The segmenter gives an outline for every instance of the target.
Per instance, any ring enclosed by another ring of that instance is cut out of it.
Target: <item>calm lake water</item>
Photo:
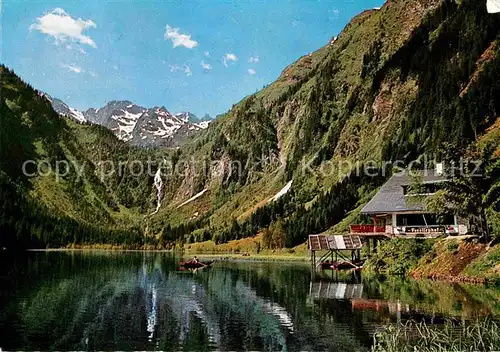
[[[178,271],[179,258],[167,253],[115,252],[28,252],[24,256],[0,256],[0,348],[7,350],[187,350],[249,350],[296,351],[300,350],[363,351],[370,349],[373,333],[382,329],[387,323],[415,319],[440,324],[448,317],[460,322],[491,316],[500,314],[499,289],[431,282],[369,280],[349,273],[338,276],[330,271],[313,275],[308,264],[261,262],[218,262],[211,268],[195,272]]]

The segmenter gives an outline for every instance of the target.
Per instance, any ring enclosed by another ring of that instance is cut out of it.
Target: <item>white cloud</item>
[[[170,65],[170,72],[174,72],[183,71],[186,75],[187,76],[192,76],[192,72],[190,66],[189,66],[185,64],[181,66],[174,64],[175,65]]]
[[[91,70],[87,72],[89,73],[88,74],[93,77],[97,77],[97,73],[95,71]]]
[[[73,64],[60,64],[61,66],[62,67],[67,69],[72,72],[77,73],[81,73],[83,71],[82,68]]]
[[[256,71],[255,70],[250,68],[249,70],[248,68],[248,74],[251,75],[255,75],[256,73]]]
[[[329,20],[338,20],[340,15],[340,10],[335,8],[330,12],[332,12],[332,16],[329,17]]]
[[[248,61],[248,62],[253,63],[258,63],[259,61],[259,57],[257,56],[253,57],[250,57]]]
[[[170,72],[175,72],[181,69],[183,68],[177,65],[170,65]]]
[[[37,30],[44,34],[48,35],[54,38],[57,44],[62,42],[71,41],[90,46],[96,48],[96,44],[92,38],[82,33],[88,28],[95,28],[96,24],[92,20],[74,19],[61,8],[55,8],[54,10],[36,19],[36,23],[34,23],[30,26],[30,30]]]
[[[206,61],[201,61],[201,66],[205,71],[209,71],[212,70],[212,65],[208,63],[204,62]]]
[[[208,57],[210,56],[210,52],[209,51],[205,51],[204,54],[207,58]]]
[[[198,42],[194,40],[191,39],[191,35],[186,34],[182,34],[179,32],[180,28],[174,28],[167,24],[166,27],[166,31],[164,35],[164,39],[172,41],[174,49],[175,48],[179,46],[183,46],[189,49],[191,49],[197,46]]]
[[[226,53],[223,58],[223,63],[225,67],[228,67],[228,65],[230,61],[234,62],[238,60],[238,58],[235,54],[231,53]]]

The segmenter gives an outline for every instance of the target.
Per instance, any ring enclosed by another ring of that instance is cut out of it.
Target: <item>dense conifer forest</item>
[[[221,243],[263,233],[268,248],[296,246],[304,242],[308,234],[323,232],[350,216],[363,221],[355,212],[390,175],[390,171],[370,177],[353,169],[354,162],[374,161],[380,169],[383,162],[401,160],[405,163],[425,158],[460,158],[460,154],[446,155],[452,150],[464,150],[472,144],[491,161],[488,177],[492,178],[491,189],[498,190],[500,179],[498,174],[500,90],[500,16],[487,14],[483,3],[473,1],[398,0],[388,2],[379,10],[367,11],[353,19],[340,35],[325,46],[287,67],[276,81],[237,104],[208,128],[189,140],[179,149],[141,149],[128,146],[103,127],[77,123],[56,115],[46,98],[5,66],[1,66],[0,139],[0,245],[4,247],[60,247],[93,244],[121,245],[130,248],[170,248],[175,245],[210,240]],[[23,165],[29,159],[55,168],[58,161],[66,160],[72,169],[63,177],[28,177],[23,172]],[[167,164],[183,172],[164,174],[160,210],[156,213],[157,192],[154,181],[156,171]],[[500,220],[496,203],[486,210],[492,232],[500,233]],[[136,174],[131,161],[147,162],[152,172]],[[293,181],[290,191],[276,200],[270,200],[288,181]],[[325,177],[324,166],[334,164],[339,171]],[[110,162],[113,172],[102,174],[102,162]],[[207,192],[186,205],[185,200],[203,191]],[[351,168],[341,169],[344,162],[351,164]],[[77,171],[85,164],[80,178]],[[399,13],[413,13],[407,18]]]

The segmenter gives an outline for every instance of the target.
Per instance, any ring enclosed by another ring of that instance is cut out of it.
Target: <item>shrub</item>
[[[459,247],[459,243],[455,241],[452,241],[450,240],[447,245],[447,250],[450,252],[456,253],[457,252]]]
[[[376,273],[383,273],[389,275],[404,276],[416,265],[420,258],[432,251],[433,244],[435,243],[435,240],[427,239],[392,239],[384,242],[377,248],[377,252],[372,255],[367,261],[364,266],[366,270]]]

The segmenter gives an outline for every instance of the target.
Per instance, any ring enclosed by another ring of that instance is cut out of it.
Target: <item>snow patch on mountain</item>
[[[122,140],[127,142],[132,139],[132,133],[136,125],[137,121],[144,112],[144,109],[132,109],[133,105],[129,104],[126,109],[118,109],[114,111],[113,115],[110,116],[110,119],[114,120],[116,126],[108,126],[114,131],[118,138]],[[140,110],[137,112],[132,112],[129,110],[135,111]]]
[[[81,122],[85,122],[87,121],[83,114],[79,111],[71,107],[69,107],[70,114],[71,116],[69,117],[72,117],[78,121]]]
[[[195,200],[202,196],[208,189],[205,189],[203,190],[192,197],[185,201],[176,207],[179,208],[190,203]]]
[[[288,193],[291,188],[293,181],[294,180],[291,180],[277,193],[271,198],[270,198],[269,202],[273,202],[278,200],[279,199],[287,193]]]
[[[179,120],[174,117],[175,118],[169,118],[170,116],[163,114],[158,113],[158,119],[161,123],[163,128],[163,130],[160,135],[172,135],[184,124],[179,121]]]
[[[79,123],[83,123],[87,122],[87,120],[82,112],[69,106],[60,99],[54,98],[47,94],[43,92],[39,92],[39,95],[46,98],[52,105],[55,111],[59,114],[74,120]]]
[[[200,121],[199,123],[195,123],[192,125],[200,129],[204,129],[208,128],[209,124],[213,121]]]
[[[110,101],[104,106],[97,109],[91,108],[84,111],[79,111],[68,106],[60,100],[46,95],[47,99],[51,102],[55,111],[80,123],[87,122],[101,125],[111,130],[119,139],[137,146],[152,147],[158,146],[175,147],[185,138],[200,130],[206,129],[213,120],[207,115],[200,119],[191,113],[187,112],[172,114],[164,107],[160,107],[146,108],[136,105],[129,101]]]

